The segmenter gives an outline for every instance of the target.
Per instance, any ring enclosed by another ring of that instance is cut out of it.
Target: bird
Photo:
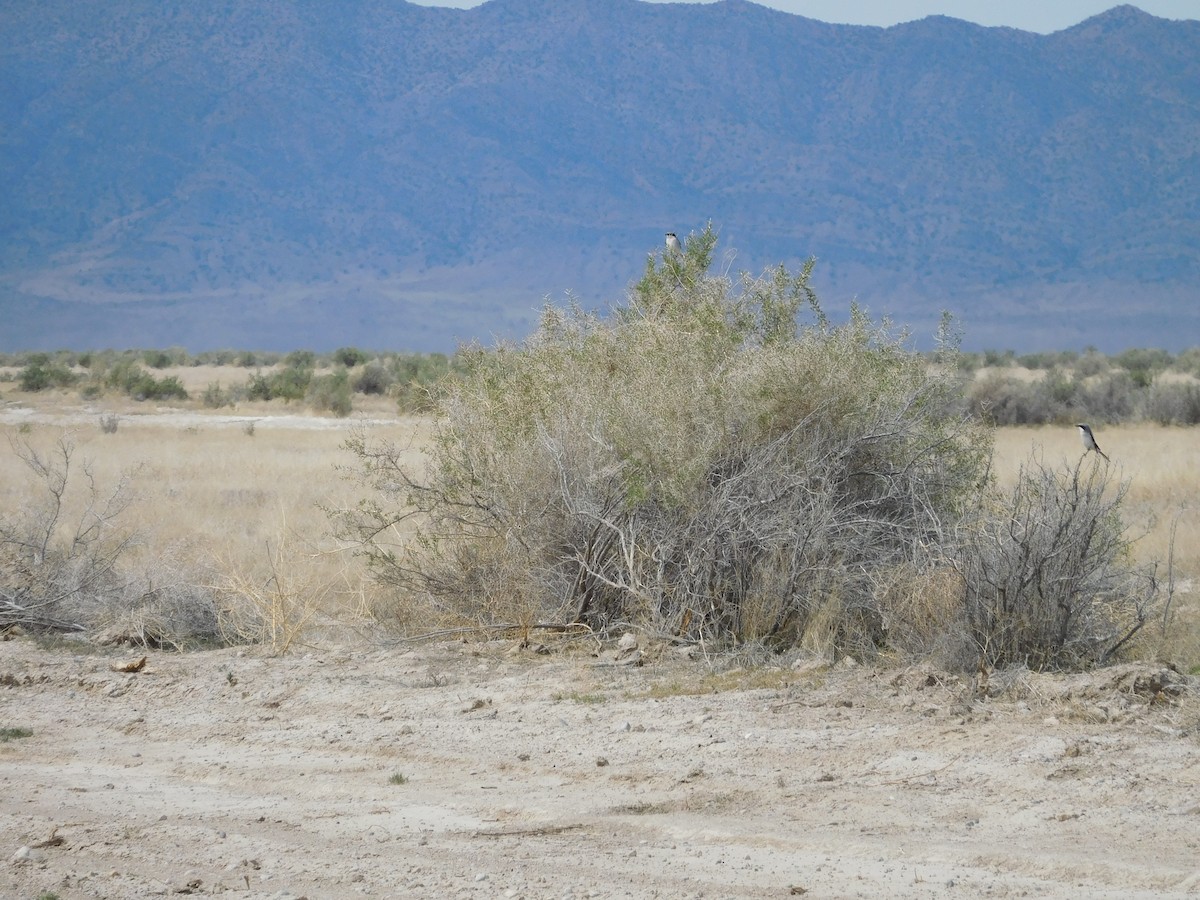
[[[667,232],[665,236],[666,248],[668,252],[673,255],[682,255],[683,251],[681,243],[674,232]]]
[[[1110,461],[1106,454],[1101,450],[1096,441],[1089,425],[1081,422],[1077,427],[1080,433],[1080,438],[1085,448],[1085,455],[1093,450],[1107,461]]]

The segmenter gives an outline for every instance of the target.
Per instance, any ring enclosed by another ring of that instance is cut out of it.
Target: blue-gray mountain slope
[[[1200,22],[1161,21],[1126,5],[1049,37],[934,17],[888,29],[830,25],[733,0],[706,5],[645,4],[631,0],[495,0],[468,11],[420,7],[395,0],[229,0],[225,2],[48,0],[0,6],[0,277],[0,348],[116,345],[448,348],[457,339],[527,332],[543,297],[572,290],[587,302],[619,300],[667,229],[684,233],[712,219],[742,269],[819,257],[818,282],[832,311],[852,298],[928,333],[941,307],[960,314],[970,346],[1179,346],[1200,341]]]

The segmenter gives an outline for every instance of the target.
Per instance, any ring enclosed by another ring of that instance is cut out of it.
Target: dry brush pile
[[[1152,596],[1119,577],[1125,547],[1106,469],[1064,485],[1057,474],[1033,471],[1018,497],[1001,497],[990,486],[990,433],[964,413],[953,363],[933,368],[888,328],[855,309],[846,325],[830,325],[809,284],[811,265],[736,279],[710,273],[716,238],[710,230],[689,239],[684,254],[650,259],[627,304],[606,318],[547,308],[538,331],[521,345],[467,353],[468,372],[449,389],[440,407],[440,430],[422,468],[407,463],[406,448],[357,436],[348,443],[358,460],[351,473],[370,489],[358,507],[336,513],[338,528],[368,559],[377,578],[395,589],[415,616],[488,626],[584,625],[600,632],[631,625],[689,641],[746,642],[854,654],[939,652],[958,666],[1022,662],[1040,667],[1094,662],[1111,654],[1143,620]],[[1031,491],[1050,505],[1068,487],[1085,498],[1069,508],[1090,525],[1064,542],[1027,502]]]

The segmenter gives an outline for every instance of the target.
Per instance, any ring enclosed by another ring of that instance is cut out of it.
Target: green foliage
[[[288,368],[302,370],[306,369],[312,371],[316,365],[316,355],[313,351],[307,350],[297,350],[286,354],[283,360],[283,365]]]
[[[206,408],[215,409],[221,408],[225,406],[232,405],[233,401],[231,393],[221,388],[220,384],[216,382],[212,382],[206,387],[201,399],[203,404]]]
[[[1172,355],[1163,349],[1135,348],[1124,351],[1118,355],[1112,360],[1117,366],[1128,371],[1138,384],[1143,387],[1149,385],[1156,375],[1166,370],[1172,363]]]
[[[1015,353],[1011,350],[1002,351],[996,350],[984,350],[984,356],[983,365],[990,368],[999,368],[1012,366],[1015,361]]]
[[[389,392],[396,400],[401,412],[429,412],[435,409],[442,392],[453,378],[462,373],[466,367],[465,359],[457,355],[453,358],[441,353],[425,354],[399,354],[388,360],[387,368],[391,382]]]
[[[1072,351],[1057,351],[1055,352],[1042,352],[1024,355],[1017,357],[1016,361],[1020,366],[1030,369],[1051,369],[1059,367],[1072,367],[1079,355]]]
[[[146,365],[151,368],[163,369],[171,366],[175,364],[170,352],[163,350],[148,350],[143,352],[143,360]]]
[[[328,410],[341,417],[349,415],[352,410],[352,403],[349,376],[346,369],[340,369],[329,375],[314,377],[310,380],[307,397],[310,403],[316,409]]]
[[[22,727],[14,727],[6,726],[0,728],[0,742],[8,742],[17,739],[32,737],[34,733],[30,729]]]
[[[1200,346],[1196,346],[1188,349],[1175,356],[1174,369],[1182,373],[1189,374],[1194,376],[1200,378]]]
[[[333,355],[333,361],[337,364],[348,368],[352,368],[366,363],[371,359],[371,355],[359,349],[352,347],[342,347],[335,351]]]
[[[384,395],[394,382],[394,378],[385,366],[377,362],[368,363],[354,380],[353,385],[354,391],[368,395]]]
[[[1150,387],[1146,402],[1146,414],[1149,419],[1162,425],[1200,425],[1200,384],[1190,383],[1156,383]]]
[[[605,320],[579,309],[546,308],[538,331],[521,345],[461,351],[464,373],[448,383],[427,477],[414,475],[401,449],[356,438],[349,443],[374,494],[339,519],[343,535],[356,537],[379,577],[442,612],[477,621],[573,621],[601,630],[613,623],[634,622],[684,637],[796,642],[833,621],[829,640],[844,648],[872,650],[883,637],[880,584],[895,567],[924,565],[927,549],[979,491],[988,459],[990,440],[956,414],[956,382],[937,374],[892,331],[855,309],[846,325],[831,325],[810,286],[811,262],[795,273],[780,269],[734,281],[709,273],[716,238],[711,229],[689,238],[681,258],[651,259],[627,306]],[[389,544],[394,523],[415,515],[422,525],[415,542]]]
[[[284,367],[265,375],[260,371],[252,375],[247,385],[247,398],[253,400],[262,400],[283,399],[289,401],[302,400],[307,394],[314,375],[315,355],[309,351],[297,351],[287,355]]]
[[[187,399],[188,395],[179,379],[175,375],[157,379],[145,370],[134,359],[126,357],[122,359],[110,367],[104,377],[104,383],[110,388],[114,388],[137,400]]]
[[[54,360],[47,354],[35,354],[30,356],[18,376],[18,383],[22,391],[37,392],[56,387],[67,387],[75,384],[79,377],[64,364]]]
[[[994,425],[1067,424],[1082,421],[1112,424],[1141,420],[1149,420],[1167,424],[1192,424],[1191,398],[1193,389],[1200,389],[1194,382],[1165,382],[1147,377],[1144,368],[1131,372],[1123,368],[1110,368],[1103,356],[1092,351],[1081,357],[1075,372],[1051,367],[1040,379],[1032,380],[999,372],[989,372],[966,387],[966,402],[973,415]]]

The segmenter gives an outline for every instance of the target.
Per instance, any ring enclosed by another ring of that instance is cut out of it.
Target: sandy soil
[[[276,659],[248,650],[150,655],[140,673],[117,672],[113,666],[142,656],[39,646],[21,637],[0,644],[0,727],[33,732],[0,744],[0,897],[125,898],[179,894],[260,897],[931,897],[1167,897],[1200,895],[1200,700],[1187,680],[1145,664],[1074,676],[1022,676],[996,697],[997,675],[982,696],[978,684],[924,668],[886,669],[812,663],[789,669],[723,672],[665,647],[587,649],[576,642],[542,653],[507,642],[350,647]]]

